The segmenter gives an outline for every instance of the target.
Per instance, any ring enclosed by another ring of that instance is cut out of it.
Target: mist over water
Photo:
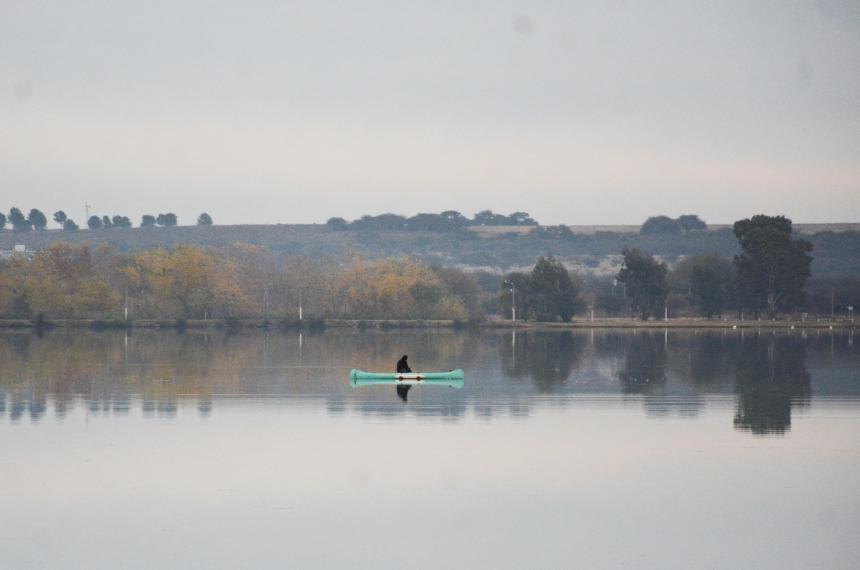
[[[188,333],[1,333],[0,338],[0,493],[7,516],[0,521],[0,547],[14,568],[104,566],[105,556],[127,567],[203,565],[216,568],[298,565],[393,567],[414,566],[561,567],[583,562],[590,567],[665,567],[853,568],[860,558],[855,539],[860,519],[855,475],[860,467],[860,353],[852,334],[823,331],[590,331],[366,332],[332,330],[314,334],[292,332]],[[466,369],[464,388],[416,386],[402,402],[393,386],[349,387],[348,369],[389,371],[405,352],[414,370]]]

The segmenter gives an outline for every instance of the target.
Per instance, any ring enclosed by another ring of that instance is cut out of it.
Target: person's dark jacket
[[[408,355],[404,355],[396,364],[396,373],[411,373],[412,371],[407,362]]]

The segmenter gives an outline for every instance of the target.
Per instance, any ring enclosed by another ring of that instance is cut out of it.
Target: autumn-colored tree
[[[220,254],[230,260],[236,269],[240,288],[254,306],[250,308],[256,316],[267,318],[273,314],[279,314],[276,307],[281,296],[280,286],[283,277],[282,272],[268,248],[246,244],[236,244],[220,251]]]
[[[214,316],[232,316],[248,309],[249,301],[239,287],[238,271],[234,262],[222,260],[216,261],[214,257],[199,248],[182,246],[171,251],[168,268],[168,280],[169,290],[165,292],[167,297],[176,301],[181,308],[183,316],[190,318],[204,318]]]
[[[267,249],[243,244],[213,251],[187,245],[169,251],[158,248],[120,255],[105,246],[95,248],[58,243],[32,258],[19,257],[0,261],[0,317],[33,318],[40,313],[49,318],[123,318],[127,308],[129,318],[219,318],[252,316],[283,319],[332,317],[370,319],[471,319],[479,315],[475,279],[457,270],[433,268],[404,259],[375,261],[354,260],[342,268],[328,261],[299,257],[277,260]]]
[[[440,301],[440,311],[445,314],[453,315],[452,310],[455,304],[460,308],[455,312],[464,312],[467,319],[473,321],[479,320],[483,317],[480,302],[480,289],[474,275],[461,270],[452,268],[432,267],[432,271],[442,282],[447,293],[445,298]],[[458,304],[453,302],[458,300]],[[451,318],[461,318],[452,316]]]
[[[321,318],[335,315],[333,285],[338,268],[324,261],[301,256],[291,258],[286,261],[281,288],[281,295],[286,304],[284,308],[288,316],[296,316],[300,308],[304,318]]]
[[[339,272],[334,281],[333,301],[335,313],[346,318],[389,319],[434,318],[465,320],[468,316],[463,299],[451,294],[443,281],[427,266],[402,259],[369,262],[357,260]]]
[[[100,318],[112,315],[117,309],[117,296],[92,262],[91,249],[86,245],[74,247],[64,243],[54,243],[41,254],[30,260],[22,259],[2,273],[13,277],[10,284],[11,298],[7,299],[4,310],[17,316],[28,316],[32,314],[42,314],[56,318],[70,318],[81,317]]]
[[[19,294],[19,283],[21,272],[14,266],[22,264],[18,258],[0,261],[0,315],[8,317],[26,317],[27,310],[24,314],[20,314],[20,307],[15,307],[16,300],[20,300]]]

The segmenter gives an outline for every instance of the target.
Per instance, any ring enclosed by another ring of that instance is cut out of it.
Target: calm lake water
[[[583,331],[569,332],[394,332],[256,333],[88,332],[0,333],[0,568],[252,568],[256,567],[475,568],[860,568],[860,347],[851,334],[825,331]],[[349,369],[390,370],[404,352],[415,370],[466,369],[465,387],[414,387],[402,402],[393,386],[350,388]]]

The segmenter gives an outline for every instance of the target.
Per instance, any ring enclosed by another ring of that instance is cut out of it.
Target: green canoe
[[[423,385],[448,386],[456,388],[462,388],[464,383],[464,371],[460,369],[444,372],[393,373],[381,373],[369,372],[353,369],[350,373],[350,380],[352,387],[375,385],[394,385],[398,384],[411,385]]]

